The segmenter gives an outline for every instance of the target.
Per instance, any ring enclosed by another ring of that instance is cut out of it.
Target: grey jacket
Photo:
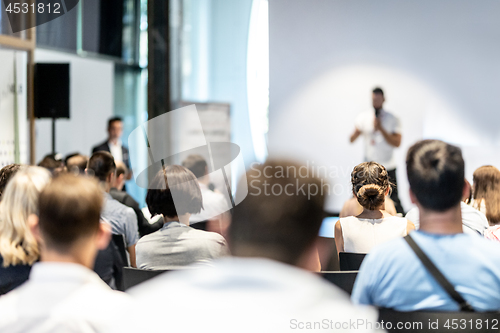
[[[177,269],[194,263],[206,261],[223,256],[228,255],[228,248],[225,240],[221,235],[217,233],[198,230],[177,222],[168,222],[159,230],[140,239],[136,246],[136,253],[137,267],[143,269],[162,270]]]

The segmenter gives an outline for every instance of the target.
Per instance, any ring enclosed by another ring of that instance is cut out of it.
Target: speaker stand
[[[55,147],[56,145],[56,140],[55,142],[56,134],[56,129],[55,131],[56,125],[56,118],[52,118],[52,153],[55,157],[56,151]]]

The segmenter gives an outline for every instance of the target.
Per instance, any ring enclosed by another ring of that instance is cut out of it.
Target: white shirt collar
[[[67,280],[77,282],[87,282],[91,281],[96,282],[103,283],[96,273],[95,273],[86,267],[82,265],[74,263],[58,262],[38,262],[33,265],[30,273],[29,280],[34,281],[41,282],[45,281],[53,283],[53,282]]]
[[[163,229],[179,227],[189,227],[183,223],[181,223],[178,221],[171,221],[169,222],[165,222],[162,228]]]
[[[108,141],[108,143],[109,147],[116,146],[116,147],[120,147],[122,146],[122,142],[121,139],[119,139],[116,144],[114,144],[110,141]]]

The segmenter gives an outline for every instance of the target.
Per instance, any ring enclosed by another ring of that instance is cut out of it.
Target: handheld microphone
[[[376,118],[378,118],[380,114],[380,109],[375,109],[375,114]]]

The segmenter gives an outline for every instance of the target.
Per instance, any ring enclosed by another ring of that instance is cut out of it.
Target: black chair
[[[125,291],[139,284],[157,276],[165,272],[168,272],[168,270],[147,270],[128,267],[123,267],[123,286]]]
[[[123,261],[122,256],[118,248],[112,239],[109,243],[107,248],[99,251],[96,257],[94,265],[94,270],[104,282],[105,282],[113,289],[123,291],[123,276],[122,272],[124,265]]]
[[[339,260],[335,240],[334,238],[330,238],[318,236],[318,250],[327,254],[331,254],[328,256],[320,256],[321,271],[339,271],[340,269],[339,264]]]
[[[204,220],[206,221],[202,221],[191,224],[189,226],[195,229],[201,230],[203,231],[207,231],[207,229],[208,221]]]
[[[354,253],[344,252],[340,252],[339,254],[340,268],[341,271],[355,271],[359,270],[360,266],[366,255],[367,254]]]
[[[384,326],[382,328],[389,332],[416,332],[420,333],[433,332],[465,332],[469,333],[482,332],[498,332],[500,328],[500,313],[468,312],[428,312],[424,311],[410,312],[399,312],[391,309],[381,308],[379,311],[379,323]]]
[[[128,258],[127,253],[126,245],[124,236],[120,234],[112,234],[112,241],[118,249],[120,256],[121,256],[124,267],[130,266]]]
[[[343,271],[339,272],[335,271],[333,272],[320,272],[323,278],[330,282],[334,284],[345,291],[349,294],[351,294],[358,271]]]

